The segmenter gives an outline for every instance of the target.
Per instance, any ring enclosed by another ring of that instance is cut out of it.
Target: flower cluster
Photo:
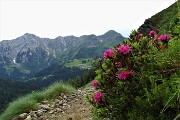
[[[92,86],[95,87],[98,85],[98,81],[96,80],[95,79],[92,83]]]
[[[170,40],[171,37],[169,35],[165,34],[164,35],[160,35],[158,38],[159,43],[160,42],[162,41],[166,41]]]
[[[133,74],[133,72],[131,71],[122,71],[118,76],[119,79],[124,79],[125,81],[128,77],[128,76]]]
[[[113,56],[115,53],[113,50],[109,49],[105,51],[104,54],[104,60],[106,60],[108,58],[114,57]]]
[[[150,31],[149,36],[151,37],[155,37],[153,36],[157,35],[156,31]]]
[[[126,45],[122,45],[117,48],[118,52],[124,54],[128,54],[130,51],[130,46]]]
[[[101,99],[102,97],[102,93],[98,91],[98,93],[97,91],[94,96],[94,100],[97,104]]]

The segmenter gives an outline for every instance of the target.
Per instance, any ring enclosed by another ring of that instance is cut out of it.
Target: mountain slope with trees
[[[180,0],[177,0],[176,2],[167,8],[163,10],[149,18],[144,21],[144,25],[143,23],[138,29],[139,32],[145,35],[148,35],[151,30],[154,30],[160,33],[170,33],[171,35],[172,31],[175,35],[177,35],[179,31],[180,33],[180,26],[179,28],[180,22]]]
[[[85,59],[94,58],[102,57],[100,56],[104,51],[104,50],[111,47],[115,44],[116,44],[120,42],[125,38],[120,34],[115,31],[111,30],[100,36],[92,35],[85,35],[78,37],[72,36],[68,36],[62,37],[60,36],[54,39],[45,38],[41,38],[33,34],[28,33],[24,34],[24,35],[12,40],[4,40],[0,42],[0,70],[1,76],[3,76],[11,79],[20,80],[26,80],[30,78],[42,70],[60,61],[67,61],[75,59],[78,59],[87,58]]]
[[[28,83],[21,82],[7,79],[3,78],[0,78],[0,112],[2,112],[2,111],[6,106],[7,108],[7,104],[19,97],[31,92],[37,90],[37,88],[36,87],[31,85]]]

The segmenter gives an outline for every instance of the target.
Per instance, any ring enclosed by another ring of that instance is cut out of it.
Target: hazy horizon
[[[111,0],[83,0],[85,1],[79,0],[58,0],[36,0],[38,1],[30,0],[13,0],[0,0],[0,40],[7,40],[14,39],[26,33],[34,34],[40,37],[53,39],[59,36],[66,36],[73,35],[78,37],[84,35],[94,34],[97,35],[101,35],[105,33],[110,30],[114,30],[122,35],[127,38],[129,34],[133,29],[137,29],[140,25],[144,23],[145,19],[149,18],[155,14],[166,8],[175,2],[175,0],[153,0],[149,1],[143,0]]]

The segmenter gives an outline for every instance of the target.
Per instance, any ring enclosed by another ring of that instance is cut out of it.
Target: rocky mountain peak
[[[27,41],[32,40],[37,40],[39,37],[33,34],[29,33],[25,33],[25,34],[17,38],[18,39]]]
[[[114,30],[109,30],[109,31],[104,34],[105,35],[109,35],[107,36],[111,35],[109,36],[118,35],[121,33],[119,33]]]
[[[22,36],[31,37],[38,37],[35,35],[30,33],[26,33]]]

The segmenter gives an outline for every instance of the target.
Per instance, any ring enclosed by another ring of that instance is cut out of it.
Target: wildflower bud
[[[92,86],[95,87],[98,85],[98,81],[96,80],[95,79],[92,83]]]

